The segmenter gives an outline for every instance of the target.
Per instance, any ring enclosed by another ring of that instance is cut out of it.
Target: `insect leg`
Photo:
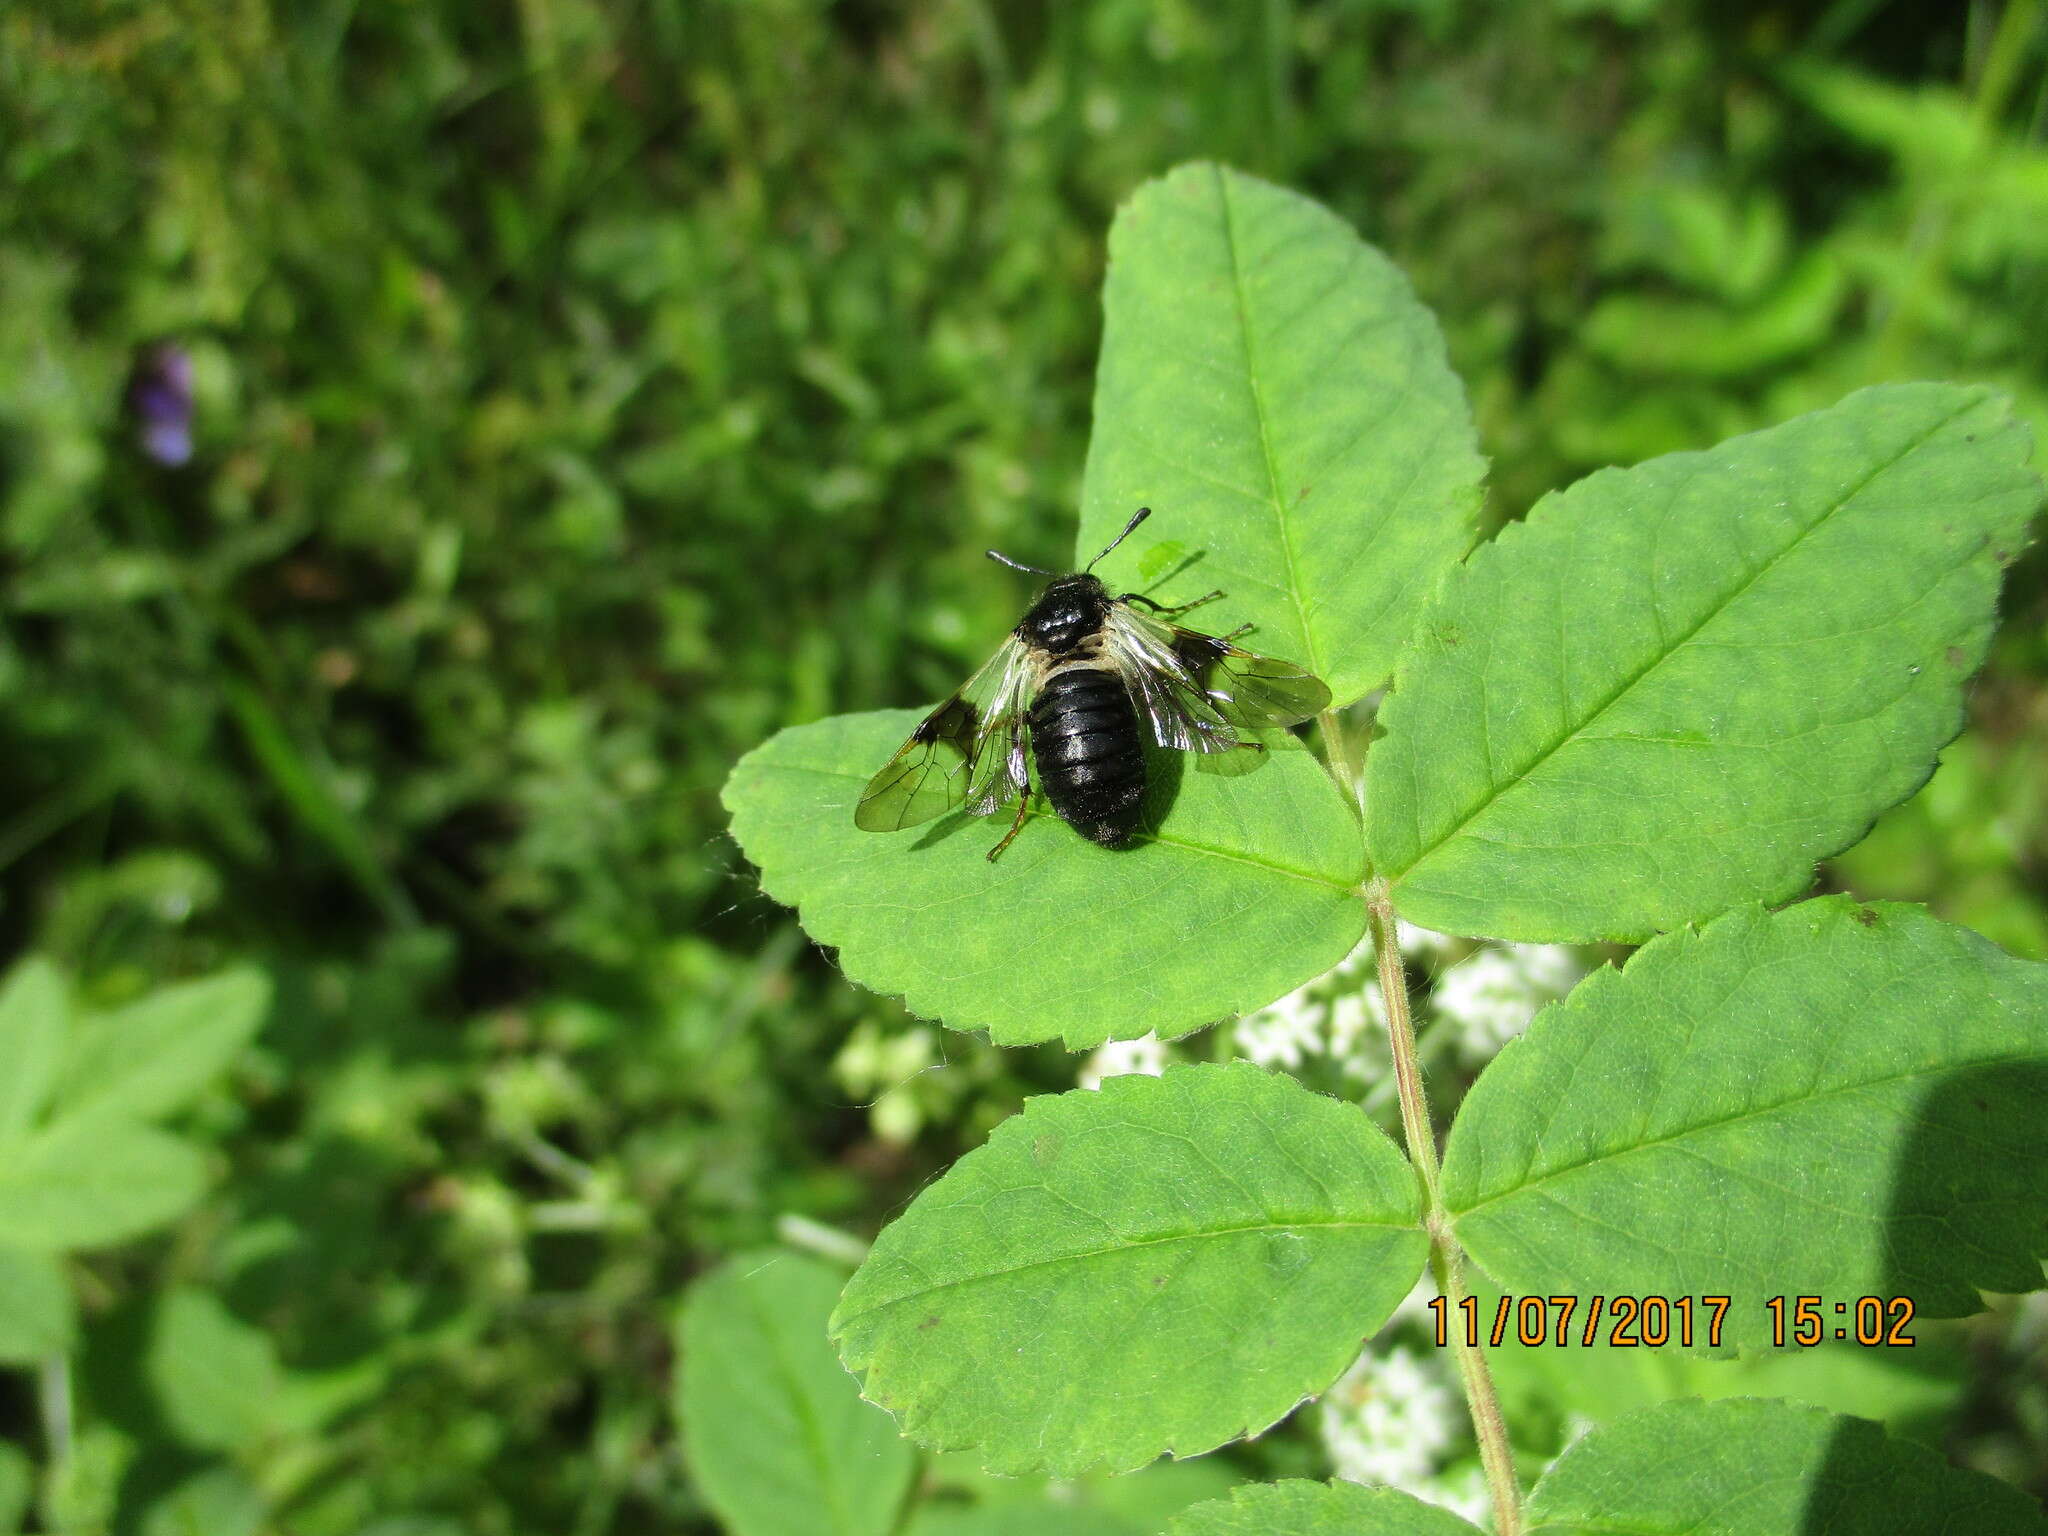
[[[1161,604],[1142,594],[1134,593],[1124,594],[1122,601],[1141,604],[1155,613],[1165,615],[1178,615],[1225,596],[1221,589],[1217,589],[1183,604],[1170,606]]]
[[[988,862],[993,863],[1018,835],[1027,818],[1029,809],[1029,801],[1027,796],[1020,796],[1017,814],[1010,828],[1001,841],[990,850],[987,855]]]

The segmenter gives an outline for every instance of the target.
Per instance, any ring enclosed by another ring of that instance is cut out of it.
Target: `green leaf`
[[[1077,544],[1078,562],[1093,558],[1141,504],[1154,508],[1154,520],[1103,565],[1104,573],[1166,601],[1185,601],[1219,587],[1227,596],[1200,609],[1199,623],[1219,633],[1249,621],[1258,627],[1246,644],[1313,670],[1343,705],[1384,681],[1432,583],[1471,546],[1484,468],[1463,390],[1447,364],[1438,327],[1398,269],[1319,204],[1224,167],[1193,163],[1141,188],[1119,212],[1110,236],[1104,331]]]
[[[1852,1328],[1857,1297],[1913,1297],[1920,1315],[1959,1316],[1980,1310],[1979,1292],[2037,1289],[2048,1224],[2048,964],[2022,962],[1912,906],[1858,904],[1837,896],[1768,914],[1751,908],[1645,946],[1622,971],[1599,971],[1504,1050],[1467,1096],[1448,1140],[1442,1189],[1460,1241],[1510,1291],[1580,1295],[1730,1295],[1723,1344],[1763,1343],[1771,1336],[1766,1297],[1820,1296],[1827,1330]]]
[[[1151,753],[1152,800],[1134,846],[1110,852],[1087,842],[1054,817],[1036,816],[996,865],[985,859],[1007,821],[953,816],[897,834],[856,829],[852,809],[863,786],[921,717],[915,710],[832,718],[782,732],[741,761],[724,791],[735,837],[760,870],[767,893],[796,906],[814,940],[837,947],[845,975],[879,992],[901,994],[911,1010],[1013,1045],[1061,1038],[1074,1050],[1153,1031],[1170,1036],[1267,1003],[1340,962],[1364,931],[1358,823],[1324,770],[1302,749],[1278,745],[1251,773],[1229,778],[1189,769],[1186,753]]]
[[[256,1536],[264,1523],[265,1509],[262,1497],[239,1472],[229,1467],[217,1466],[190,1476],[168,1493],[151,1503],[142,1518],[140,1536]]]
[[[0,1144],[27,1129],[44,1105],[56,1075],[69,1023],[69,1005],[64,980],[53,964],[41,956],[32,956],[13,968],[0,992]]]
[[[69,1350],[76,1337],[76,1309],[70,1286],[62,1265],[49,1254],[0,1245],[0,1365],[26,1365]]]
[[[1110,1511],[1091,1507],[1076,1507],[1049,1498],[1039,1502],[965,1507],[935,1503],[922,1506],[908,1528],[907,1536],[1155,1536],[1158,1526],[1139,1526]]]
[[[1526,1508],[1531,1536],[1810,1536],[2042,1536],[2048,1529],[2037,1505],[2022,1492],[1987,1476],[1949,1466],[1926,1447],[1887,1438],[1876,1424],[1778,1400],[1736,1399],[1713,1403],[1685,1400],[1662,1405],[1588,1432],[1542,1477]]]
[[[1165,1536],[1477,1536],[1477,1528],[1451,1512],[1390,1488],[1371,1488],[1348,1482],[1316,1483],[1297,1479],[1267,1484],[1247,1484],[1235,1490],[1231,1498],[1198,1505],[1182,1514],[1169,1525]]]
[[[1404,918],[1441,931],[1534,940],[1639,939],[1751,899],[1782,900],[1809,885],[1814,861],[1857,841],[1879,813],[1916,790],[1961,722],[1961,684],[1980,662],[1992,625],[2000,570],[2017,549],[2040,486],[2024,467],[2029,437],[1990,390],[1902,384],[1865,390],[1834,407],[1709,449],[1599,473],[1544,501],[1459,569],[1434,597],[1397,676],[1368,765],[1367,847]]]
[[[1035,1099],[921,1195],[880,1238],[842,1296],[832,1327],[848,1365],[865,1374],[866,1395],[899,1414],[907,1434],[938,1449],[977,1447],[990,1471],[1071,1475],[1097,1463],[1127,1471],[1165,1452],[1188,1457],[1265,1427],[1335,1379],[1414,1283],[1426,1252],[1413,1170],[1361,1111],[1245,1063],[1111,1078],[1098,1089]]]
[[[812,1258],[770,1252],[742,1256],[693,1286],[676,1334],[681,1366],[675,1401],[691,1471],[700,1489],[734,1536],[878,1536],[892,1530],[914,1470],[915,1457],[887,1415],[861,1400],[857,1385],[835,1358],[827,1338],[826,1323],[844,1273]]]
[[[265,1333],[235,1317],[213,1293],[193,1287],[177,1287],[163,1294],[157,1306],[143,1369],[169,1426],[182,1442],[201,1449],[229,1450],[256,1440],[277,1424],[277,1402],[284,1374],[272,1342]]]
[[[138,1119],[158,1116],[184,1105],[227,1067],[252,1038],[269,1008],[271,989],[267,977],[252,969],[238,969],[161,988],[118,1010],[82,1022],[74,1032],[58,1092],[63,1111],[113,1114]]]
[[[189,1143],[148,1127],[92,1115],[70,1116],[16,1144],[0,1164],[0,1243],[42,1252],[102,1245],[130,1238],[179,1214],[196,1202],[205,1186],[205,1160]]]
[[[26,1452],[10,1441],[0,1441],[0,1536],[15,1536],[25,1521],[34,1499],[35,1469]]]

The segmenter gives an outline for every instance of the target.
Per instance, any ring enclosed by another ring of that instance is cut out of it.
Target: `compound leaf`
[[[845,1361],[865,1375],[866,1395],[897,1413],[907,1434],[938,1449],[977,1448],[990,1471],[1073,1474],[1097,1463],[1128,1471],[1165,1452],[1187,1457],[1264,1428],[1336,1378],[1415,1281],[1426,1250],[1414,1176],[1404,1158],[1360,1110],[1243,1063],[1110,1078],[1099,1089],[1035,1099],[928,1189],[881,1236],[845,1291],[832,1322]]]
[[[692,1475],[733,1536],[883,1536],[893,1528],[914,1470],[915,1456],[886,1414],[861,1400],[857,1385],[835,1357],[827,1337],[827,1321],[844,1273],[810,1257],[772,1252],[741,1256],[693,1286],[676,1334],[680,1363],[675,1402]]]
[[[1950,1466],[1925,1446],[1888,1438],[1879,1425],[1780,1400],[1736,1399],[1710,1403],[1690,1399],[1667,1403],[1590,1430],[1557,1461],[1536,1486],[1526,1511],[1532,1536],[1850,1536],[2048,1536],[2048,1522],[2025,1493],[1985,1475]]]
[[[1078,563],[1095,556],[1141,504],[1154,508],[1153,522],[1103,564],[1109,579],[1170,602],[1222,588],[1226,597],[1199,610],[1201,626],[1220,632],[1250,621],[1257,632],[1245,643],[1314,671],[1344,704],[1384,681],[1433,581],[1471,546],[1484,466],[1462,387],[1447,365],[1439,328],[1396,267],[1315,202],[1224,167],[1193,163],[1141,188],[1119,212],[1110,236],[1104,331],[1077,543]]]
[[[902,994],[911,1010],[963,1029],[986,1027],[1001,1045],[1062,1039],[1075,1050],[1152,1031],[1171,1036],[1265,1004],[1340,962],[1364,930],[1358,823],[1323,769],[1285,737],[1252,772],[1232,778],[1185,770],[1186,753],[1152,753],[1153,786],[1143,830],[1126,850],[1104,851],[1050,816],[1037,816],[995,865],[984,857],[1008,822],[954,814],[920,828],[885,834],[856,829],[852,810],[863,785],[921,717],[914,710],[832,718],[784,731],[741,761],[724,791],[735,837],[761,871],[764,890],[797,908],[814,940],[836,947],[847,976],[880,992]]]
[[[1241,1485],[1229,1499],[1207,1502],[1185,1511],[1167,1527],[1166,1536],[1478,1536],[1477,1528],[1453,1513],[1391,1488],[1369,1487],[1342,1481],[1327,1484],[1287,1479],[1278,1483]]]
[[[1724,1346],[1769,1341],[1768,1297],[1819,1296],[1827,1330],[1854,1328],[1857,1297],[1911,1297],[1922,1315],[1959,1316],[1980,1310],[1978,1290],[2025,1291],[2039,1287],[2048,1220],[2048,964],[2022,962],[1914,907],[1824,898],[1771,914],[1750,908],[1644,946],[1622,971],[1599,971],[1504,1050],[1467,1096],[1449,1137],[1442,1190],[1461,1242],[1504,1289],[1538,1294],[1728,1296]]]
[[[1436,930],[1531,940],[1639,939],[1747,900],[1781,901],[1810,883],[1813,862],[1858,840],[1878,814],[1916,790],[1961,722],[1961,684],[1980,662],[1992,627],[2000,570],[2016,550],[2041,488],[2025,467],[2029,437],[1991,390],[1920,384],[1868,388],[1836,406],[1712,448],[1598,473],[1545,500],[1455,572],[1432,600],[1397,676],[1368,765],[1367,848],[1405,918]]]

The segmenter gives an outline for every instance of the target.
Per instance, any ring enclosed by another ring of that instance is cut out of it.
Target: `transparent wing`
[[[1332,695],[1318,678],[1296,666],[1240,648],[1227,640],[1190,629],[1173,626],[1173,647],[1202,691],[1228,723],[1247,728],[1289,726],[1311,718],[1329,707]]]
[[[931,712],[865,787],[855,809],[855,825],[869,831],[896,831],[925,822],[964,804],[973,815],[988,814],[1028,784],[1028,739],[1025,725],[1030,673],[1023,645],[1013,636],[959,691]]]
[[[1160,746],[1199,753],[1222,753],[1240,745],[1240,740],[1174,647],[1172,628],[1120,602],[1113,604],[1105,628],[1105,645]]]
[[[1108,628],[1112,648],[1161,745],[1204,753],[1224,751],[1239,744],[1245,731],[1295,724],[1329,707],[1328,688],[1303,669],[1241,648],[1224,639],[1168,623],[1120,602],[1113,606]]]

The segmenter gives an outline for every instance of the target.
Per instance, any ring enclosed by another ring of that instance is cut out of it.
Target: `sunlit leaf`
[[[1243,1485],[1229,1499],[1205,1503],[1185,1511],[1168,1526],[1166,1536],[1477,1536],[1477,1528],[1448,1511],[1391,1488],[1371,1488],[1348,1482],[1319,1483],[1290,1479],[1276,1483]]]
[[[102,1245],[132,1237],[177,1215],[195,1203],[204,1189],[206,1165],[192,1144],[141,1124],[82,1115],[66,1118],[18,1142],[0,1162],[0,1243],[41,1252]]]
[[[2036,1503],[2017,1489],[1982,1474],[1949,1466],[1935,1452],[1911,1442],[1889,1439],[1876,1424],[1778,1400],[1736,1399],[1713,1403],[1685,1400],[1662,1405],[1587,1432],[1541,1479],[1527,1506],[1530,1536],[1895,1536],[2043,1536],[2048,1527]]]
[[[154,1117],[180,1107],[220,1074],[255,1034],[269,1006],[271,986],[261,971],[240,969],[161,988],[111,1013],[81,1021],[74,1030],[58,1096],[59,1112],[111,1113],[138,1118]]]
[[[1826,1335],[1856,1328],[1856,1298],[1912,1298],[1919,1316],[1958,1316],[1980,1309],[1978,1290],[2025,1291],[2039,1287],[2048,1227],[2048,964],[2022,962],[1916,908],[1825,898],[1769,915],[1751,908],[1645,946],[1622,971],[1599,971],[1504,1050],[1466,1098],[1449,1138],[1442,1189],[1461,1241],[1493,1277],[1511,1291],[1581,1296],[1730,1296],[1722,1344],[1763,1343],[1772,1337],[1767,1297],[1821,1297]]]
[[[36,955],[17,965],[0,988],[0,1143],[25,1130],[41,1111],[56,1076],[69,1023],[70,1006],[62,976],[48,960]]]
[[[735,835],[773,897],[795,905],[814,940],[835,947],[846,975],[960,1029],[985,1028],[1003,1045],[1062,1039],[1073,1049],[1147,1033],[1176,1034],[1265,1004],[1341,961],[1362,934],[1365,912],[1356,892],[1363,862],[1356,821],[1324,769],[1285,738],[1253,772],[1226,778],[1187,768],[1187,754],[1155,752],[1148,759],[1155,781],[1143,828],[1131,847],[1111,852],[1089,843],[1054,817],[1037,815],[995,865],[985,859],[1008,819],[948,816],[925,827],[884,834],[856,829],[852,811],[863,786],[920,717],[916,710],[836,717],[783,732],[741,761],[724,791]]]
[[[844,1278],[843,1272],[812,1258],[777,1251],[740,1256],[694,1286],[676,1334],[680,1364],[674,1400],[693,1477],[734,1536],[881,1536],[893,1529],[915,1466],[914,1455],[887,1414],[862,1400],[856,1383],[836,1358],[827,1337],[827,1320]]]
[[[69,1350],[76,1333],[76,1310],[70,1286],[60,1262],[49,1254],[0,1245],[0,1364],[25,1365]]]
[[[1879,813],[1918,788],[1961,723],[1961,685],[1983,658],[2002,567],[2017,551],[2040,486],[2024,466],[2029,438],[1990,390],[1901,384],[1862,391],[1837,406],[1710,449],[1596,474],[1545,501],[1457,571],[1431,602],[1385,706],[1368,767],[1368,848],[1404,917],[1440,931],[1537,940],[1640,938],[1749,899],[1782,900],[1810,883],[1814,861],[1857,840]]]
[[[1189,1456],[1265,1427],[1335,1379],[1414,1283],[1425,1253],[1414,1174],[1393,1144],[1357,1109],[1249,1065],[1172,1067],[1163,1077],[1111,1077],[1100,1089],[1035,1099],[928,1189],[882,1235],[843,1295],[832,1324],[847,1363],[865,1375],[866,1395],[897,1413],[907,1434],[936,1448],[976,1448],[991,1471],[1072,1474],[1096,1464],[1132,1469],[1165,1452]]]
[[[1181,602],[1221,587],[1227,596],[1200,609],[1200,623],[1219,632],[1250,621],[1257,629],[1245,644],[1304,666],[1324,679],[1341,705],[1384,681],[1433,581],[1472,544],[1483,468],[1462,386],[1448,368],[1438,327],[1397,268],[1319,204],[1224,167],[1194,163],[1140,189],[1119,213],[1111,233],[1103,335],[1076,561],[1093,558],[1141,504],[1154,508],[1154,519],[1101,567],[1113,582]]]
[[[181,1285],[164,1293],[158,1301],[143,1369],[169,1428],[186,1444],[202,1449],[225,1450],[250,1443],[276,1425],[279,1392],[284,1378],[274,1343],[263,1331],[235,1316],[215,1294],[199,1288]]]

